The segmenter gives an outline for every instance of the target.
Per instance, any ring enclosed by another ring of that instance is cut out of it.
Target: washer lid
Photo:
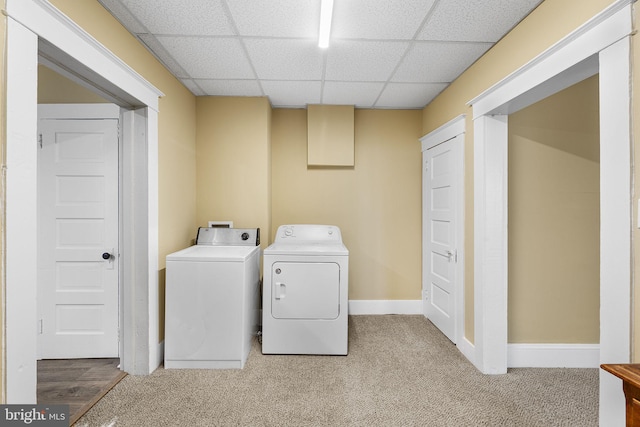
[[[264,250],[264,255],[300,255],[323,256],[348,256],[349,252],[345,245],[341,243],[335,243],[331,244],[323,243],[303,243],[299,244],[285,243],[281,243],[275,242]]]
[[[260,250],[260,246],[219,246],[195,245],[166,256],[166,261],[192,261],[215,262],[244,262],[255,252]]]

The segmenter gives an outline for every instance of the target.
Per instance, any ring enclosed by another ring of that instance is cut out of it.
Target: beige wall
[[[399,299],[420,299],[421,283],[421,154],[419,140],[421,129],[421,112],[402,110],[355,110],[355,167],[307,167],[307,123],[306,110],[276,109],[273,113],[272,147],[273,205],[273,234],[279,225],[290,223],[313,223],[337,225],[341,228],[343,239],[350,252],[349,300]]]
[[[174,77],[127,31],[95,0],[51,0],[52,4],[59,9],[165,94],[159,101],[159,159],[159,269],[160,281],[159,285],[160,299],[160,333],[159,340],[163,340],[164,310],[164,272],[166,255],[189,245],[196,233],[195,188],[195,166],[196,160],[195,137],[196,128],[195,97]]]
[[[127,31],[95,0],[51,0],[52,4],[59,9],[146,79],[164,93],[159,105],[159,142],[160,252],[160,266],[164,269],[165,255],[188,244],[195,235],[195,134],[196,130],[195,97]]]
[[[271,216],[270,200],[271,190],[270,158],[271,148],[271,107],[267,98],[211,97],[197,97],[197,225],[206,227],[208,220],[232,220],[236,228],[253,228],[257,227],[261,228],[262,248],[266,247],[270,230]]]
[[[43,104],[59,103],[63,104],[74,103],[109,103],[99,95],[80,85],[72,81],[43,65],[38,65],[38,92],[37,90],[38,103]]]
[[[465,337],[474,342],[474,311],[473,276],[474,272],[473,203],[473,131],[472,110],[466,103],[540,54],[611,4],[615,0],[546,0],[481,58],[467,70],[431,103],[423,109],[423,133],[426,134],[461,114],[466,114],[465,159]]]
[[[599,343],[599,243],[599,113],[598,76],[594,76],[557,94],[509,116],[509,193],[509,230],[508,334],[510,343]]]
[[[258,201],[259,206],[268,205],[267,214],[259,213],[255,218],[273,215],[266,223],[265,242],[282,223],[315,222],[337,224],[343,229],[345,241],[351,252],[351,299],[420,299],[420,149],[416,139],[461,114],[467,114],[465,196],[465,272],[466,338],[473,340],[473,127],[467,102],[533,58],[611,4],[615,0],[545,0],[536,10],[421,112],[364,110],[356,110],[356,158],[354,168],[306,168],[306,115],[304,110],[273,110],[269,108],[251,107],[260,122],[264,119],[264,131],[258,131],[260,142],[272,136],[272,184],[257,192],[273,195]],[[159,129],[160,211],[160,258],[161,278],[165,255],[190,244],[198,224],[209,219],[208,207],[196,208],[196,181],[199,195],[210,182],[196,179],[196,132],[200,130],[201,122],[196,123],[196,99],[94,0],[50,0],[60,9],[164,93],[160,103]],[[6,141],[4,102],[0,102],[0,155],[3,166]],[[0,15],[0,73],[4,73],[4,30],[7,19]],[[640,329],[633,324],[635,355],[640,354]],[[640,300],[634,299],[635,319],[640,319]],[[633,60],[640,58],[640,47],[633,43]],[[634,247],[640,242],[640,230],[634,227]],[[640,109],[634,99],[633,119],[636,123]],[[231,183],[236,188],[243,188],[243,178],[238,178]],[[634,267],[640,266],[638,251],[634,249]],[[268,182],[269,178],[261,168],[258,179]],[[640,74],[633,73],[635,88],[640,84]],[[640,173],[634,173],[635,188],[640,185]],[[269,155],[267,148],[256,142],[260,151]],[[635,160],[640,161],[640,150],[635,149]],[[4,274],[2,270],[2,297],[4,302]],[[635,277],[635,288],[640,287],[640,278]],[[248,218],[246,226],[253,226],[253,218]],[[416,231],[398,233],[398,228]],[[272,114],[272,119],[262,117]],[[222,185],[218,179],[214,185]],[[0,215],[4,223],[4,211]]]

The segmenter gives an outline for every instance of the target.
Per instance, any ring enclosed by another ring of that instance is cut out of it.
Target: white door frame
[[[161,361],[161,348],[158,342],[158,171],[157,158],[158,98],[163,94],[45,0],[7,0],[6,123],[6,182],[5,291],[4,304],[6,316],[4,349],[5,353],[4,376],[7,403],[36,403],[36,260],[37,160],[36,143],[37,121],[37,68],[40,54],[55,64],[68,75],[123,107],[123,149],[122,164],[124,188],[121,230],[123,234],[121,265],[123,271],[122,314],[123,336],[121,357],[124,370],[136,374],[146,374],[154,370]]]
[[[632,195],[630,49],[630,34],[632,30],[632,0],[619,0],[581,27],[536,58],[470,102],[473,107],[474,129],[474,204],[475,364],[482,372],[493,374],[505,373],[507,368],[507,278],[508,264],[507,241],[507,143],[508,115],[599,72],[600,86],[600,191],[601,195],[600,250],[600,363],[626,363],[630,362],[632,242],[631,199]],[[601,370],[600,375],[600,425],[624,425],[625,402],[620,381]]]
[[[454,320],[456,325],[455,330],[455,344],[461,352],[466,353],[468,348],[464,333],[465,318],[464,313],[464,268],[465,264],[464,241],[464,165],[464,151],[465,115],[460,115],[431,132],[420,139],[422,152],[461,135],[460,146],[458,151],[459,157],[454,159],[458,163],[455,168],[460,172],[456,184],[456,217],[456,236],[457,260],[455,267],[456,286],[455,288],[456,296]],[[423,202],[422,248],[423,252],[422,265],[422,301],[424,306],[425,299],[424,294],[427,289],[425,250],[428,238],[427,234],[428,228],[424,220],[424,215],[426,211],[426,201],[423,194]],[[423,307],[422,313],[426,312]]]

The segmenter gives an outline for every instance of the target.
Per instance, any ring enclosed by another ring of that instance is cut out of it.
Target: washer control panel
[[[215,227],[199,227],[196,239],[196,245],[209,245],[213,246],[217,245],[234,246],[255,246],[260,245],[260,228],[246,229],[227,228]]]

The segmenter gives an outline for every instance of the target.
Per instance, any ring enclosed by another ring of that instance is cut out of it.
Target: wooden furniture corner
[[[626,401],[626,426],[631,426],[640,427],[640,364],[602,364],[601,368],[619,378],[623,381],[623,389]]]

